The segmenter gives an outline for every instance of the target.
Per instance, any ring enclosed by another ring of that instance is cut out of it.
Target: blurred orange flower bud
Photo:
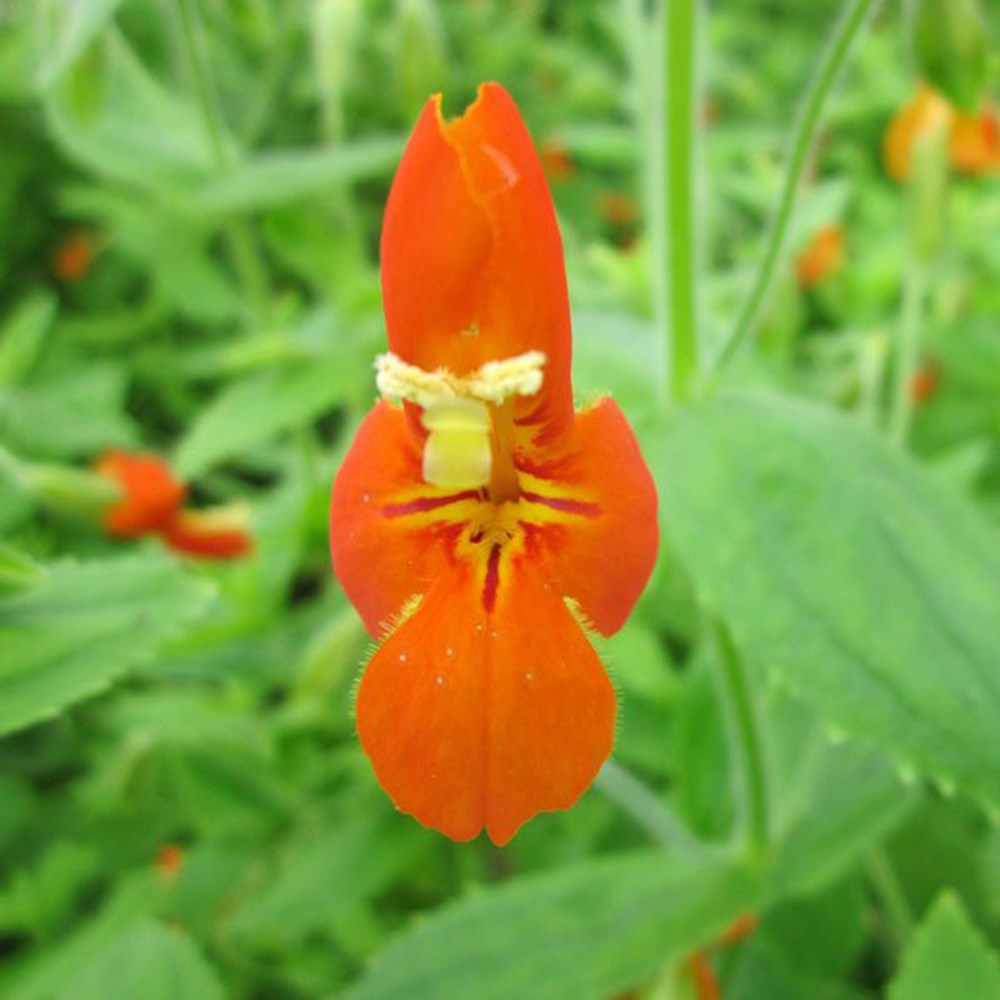
[[[575,162],[564,144],[556,138],[550,136],[542,145],[540,151],[540,157],[545,174],[550,182],[555,183],[569,179],[575,171]]]
[[[156,852],[154,866],[157,873],[164,881],[171,881],[177,877],[182,870],[185,858],[185,851],[181,846],[175,843],[167,843]]]
[[[936,395],[941,383],[941,373],[940,368],[936,362],[929,360],[923,363],[913,374],[910,384],[910,397],[915,406],[919,406],[927,403]]]
[[[844,233],[841,226],[835,224],[822,227],[817,230],[808,244],[796,259],[796,271],[799,284],[804,288],[811,288],[817,286],[827,277],[839,269],[843,263],[845,246]]]
[[[884,139],[883,152],[886,170],[893,179],[902,182],[908,179],[911,171],[913,146],[919,137],[933,134],[936,130],[950,128],[954,111],[946,100],[926,84],[920,84],[914,98],[898,112],[889,125]]]
[[[161,531],[164,543],[174,551],[196,558],[222,560],[236,559],[249,554],[253,548],[253,540],[250,531],[248,510],[240,504],[204,510],[182,509]]]
[[[602,218],[611,225],[619,227],[630,226],[639,220],[639,209],[634,199],[627,195],[619,192],[611,191],[601,195],[599,202],[599,212]]]
[[[172,472],[167,464],[156,455],[139,453],[134,454],[112,448],[100,457],[94,467],[97,472],[119,485],[122,491],[122,499],[105,510],[103,520],[106,531],[114,537],[131,538],[160,530],[172,521],[186,498],[186,487]]]
[[[886,169],[893,180],[907,181],[911,173],[914,144],[919,137],[930,135],[937,129],[948,129],[949,159],[955,170],[968,175],[977,175],[1000,171],[1000,119],[994,106],[985,101],[978,113],[970,114],[957,110],[942,96],[926,84],[920,84],[915,96],[893,119],[886,133],[883,152]]]
[[[84,232],[76,232],[67,237],[58,247],[53,258],[53,270],[59,280],[69,283],[79,281],[87,274],[96,254],[96,246],[91,236]]]
[[[978,115],[956,113],[952,125],[949,147],[950,161],[957,171],[970,175],[979,175],[1000,171],[1000,118],[994,105],[986,101]]]

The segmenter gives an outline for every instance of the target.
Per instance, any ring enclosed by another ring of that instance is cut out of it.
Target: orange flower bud
[[[92,239],[87,233],[78,232],[70,235],[58,247],[53,258],[53,269],[57,278],[64,282],[70,283],[78,281],[87,274],[96,254],[96,248]]]
[[[120,485],[123,494],[121,500],[105,510],[103,520],[106,531],[114,537],[131,538],[160,530],[172,521],[186,498],[186,486],[175,477],[167,464],[157,456],[149,454],[133,454],[120,450],[112,449],[103,454],[95,465],[95,471]]]
[[[816,231],[809,243],[796,260],[796,271],[799,284],[804,288],[813,288],[841,267],[844,257],[844,231],[839,225],[828,225]]]
[[[185,851],[181,846],[175,843],[167,843],[156,852],[154,866],[157,873],[164,881],[172,881],[181,873],[185,858]]]
[[[540,150],[540,157],[545,174],[550,182],[557,183],[569,179],[575,171],[575,162],[566,147],[556,138],[550,137],[543,144]]]

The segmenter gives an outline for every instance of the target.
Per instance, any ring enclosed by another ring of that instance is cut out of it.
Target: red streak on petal
[[[382,515],[393,518],[432,511],[444,506],[470,499],[474,500],[479,499],[479,492],[475,490],[467,490],[459,493],[437,497],[423,497],[402,503],[387,504],[381,508]]]
[[[523,492],[520,497],[525,501],[542,504],[552,509],[563,512],[576,514],[590,518],[595,518],[601,515],[601,509],[599,504],[583,501],[574,500],[570,498],[550,497],[530,492]]]
[[[486,576],[482,596],[483,606],[487,612],[492,612],[496,602],[496,598],[499,585],[499,565],[501,550],[500,545],[493,545],[488,558]]]

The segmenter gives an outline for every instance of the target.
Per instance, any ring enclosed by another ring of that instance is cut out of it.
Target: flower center
[[[444,369],[429,373],[388,353],[376,359],[376,383],[381,395],[394,402],[408,401],[422,407],[421,421],[427,432],[422,465],[423,480],[430,485],[460,489],[486,489],[491,500],[497,504],[518,499],[520,492],[514,459],[516,435],[514,416],[515,397],[535,395],[542,387],[545,355],[535,350],[511,358],[488,362],[467,376],[456,376]]]

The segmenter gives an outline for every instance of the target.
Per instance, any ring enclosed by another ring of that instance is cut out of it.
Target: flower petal
[[[550,423],[555,431],[569,425],[573,408],[570,381],[570,318],[560,235],[542,166],[515,103],[499,84],[486,84],[464,116],[445,123],[439,95],[428,102],[407,145],[388,200],[382,235],[382,287],[390,349],[404,360],[429,371],[444,367],[456,374],[468,374],[485,363],[540,349],[547,357],[544,386],[538,396],[522,401],[518,416],[533,423]]]
[[[414,524],[413,519],[392,516],[391,504],[401,496],[410,496],[422,483],[421,442],[409,432],[405,412],[380,401],[362,422],[334,481],[330,512],[331,552],[335,574],[372,635],[377,636],[384,625],[400,612],[410,598],[424,593],[430,585],[450,564],[449,547],[440,543],[453,529],[449,523]],[[413,503],[429,506],[447,500],[453,493],[427,486]]]
[[[613,747],[616,709],[613,689],[593,647],[553,587],[546,584],[529,558],[511,566],[511,578],[501,582],[492,613],[485,613],[473,568],[459,563],[437,581],[414,612],[387,639],[368,664],[359,687],[356,708],[359,737],[380,782],[399,809],[456,840],[469,840],[485,829],[495,844],[507,843],[523,823],[541,811],[569,808],[587,788]]]
[[[236,559],[249,555],[253,548],[253,538],[250,532],[249,517],[246,508],[237,505],[204,510],[181,510],[176,516],[162,531],[163,542],[172,550],[199,559],[226,560]]]
[[[112,449],[102,454],[94,467],[99,474],[118,483],[124,494],[120,501],[107,509],[104,515],[104,527],[111,536],[130,538],[159,530],[170,522],[185,500],[187,488],[174,475],[165,461],[155,455],[142,453],[135,454],[116,449]]]
[[[563,595],[573,599],[596,629],[606,636],[615,633],[624,623],[643,590],[655,564],[658,549],[657,498],[655,484],[627,419],[615,402],[608,397],[577,413],[570,441],[560,458],[533,465],[529,459],[522,460],[532,474],[521,479],[530,506],[544,504],[566,516],[542,526],[535,541],[546,552],[546,575]]]

